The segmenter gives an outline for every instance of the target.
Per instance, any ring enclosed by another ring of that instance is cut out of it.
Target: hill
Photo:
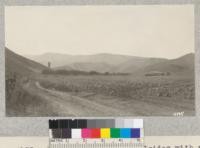
[[[117,55],[104,53],[91,55],[71,55],[67,54],[51,53],[44,53],[46,54],[38,55],[34,55],[36,56],[30,55],[25,55],[25,57],[26,57],[33,60],[38,62],[44,65],[48,65],[46,64],[50,61],[52,63],[52,67],[59,67],[76,63],[102,63],[110,65],[117,65],[126,61],[134,57],[130,56],[120,55]]]
[[[164,61],[166,61],[166,59],[156,58],[138,58],[136,59],[131,59],[125,62],[126,63],[121,63],[115,70],[115,71],[120,72],[135,73],[148,66],[163,62]]]
[[[140,57],[123,55],[119,55],[104,53],[92,55],[71,55],[65,54],[51,53],[47,53],[45,54],[34,56],[25,56],[27,57],[42,64],[46,65],[49,61],[52,63],[52,67],[57,70],[59,69],[70,70],[93,71],[92,70],[99,72],[129,72],[131,73],[135,71],[139,68],[143,67],[149,64],[149,58]],[[156,58],[155,59],[153,63],[160,62],[160,59]]]
[[[115,67],[115,66],[105,63],[73,63],[71,64],[59,67],[54,68],[54,69],[59,70],[59,69],[68,70],[77,70],[90,72],[91,71],[95,71],[103,73],[106,72],[112,72]]]
[[[155,64],[152,64],[148,66],[144,67],[137,71],[137,73],[147,73],[152,71],[169,72],[172,74],[177,75],[181,74],[182,75],[194,75],[194,54],[192,53],[188,54],[187,54],[176,59],[168,60],[163,61]]]
[[[176,59],[153,58],[132,56],[122,55],[109,54],[105,53],[92,55],[72,55],[52,53],[47,53],[42,55],[34,56],[28,56],[29,58],[42,64],[46,64],[50,61],[52,63],[52,67],[57,70],[69,70],[92,71],[102,72],[119,73],[129,73],[137,75],[143,75],[152,71],[169,72],[172,74],[183,74],[183,73],[187,75],[195,73],[194,72],[194,55],[193,53],[187,54]]]

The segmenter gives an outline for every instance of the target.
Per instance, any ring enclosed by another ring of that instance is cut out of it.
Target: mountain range
[[[156,58],[140,57],[123,55],[103,53],[99,54],[89,55],[73,55],[53,53],[45,53],[45,54],[33,56],[32,55],[26,56],[28,58],[41,64],[45,65],[49,62],[51,62],[52,68],[58,70],[58,69],[71,70],[91,71],[116,73],[118,72],[122,73],[141,74],[147,73],[152,71],[169,72],[173,74],[181,74],[190,75],[194,74],[194,53],[191,53],[187,54],[175,59]]]

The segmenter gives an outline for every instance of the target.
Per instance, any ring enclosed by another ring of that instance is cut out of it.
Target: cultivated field
[[[106,106],[110,109],[114,109],[115,111],[114,115],[148,115],[172,115],[177,112],[184,112],[184,115],[194,115],[194,81],[192,78],[168,76],[168,77],[159,76],[153,77],[147,77],[143,76],[139,77],[129,76],[77,76],[43,75],[38,76],[40,77],[36,77],[34,81],[37,81],[40,86],[48,90],[62,92],[70,94],[71,96],[75,96],[79,97],[84,100],[91,101],[87,103],[95,103]],[[101,116],[108,115],[112,115],[108,112],[101,112],[97,114]],[[87,116],[87,113],[84,114],[84,108],[82,108],[83,115]],[[92,110],[90,115],[93,115]],[[77,104],[79,103],[77,100]]]
[[[139,77],[135,77],[130,75],[125,76],[109,75],[78,76],[46,75],[39,74],[27,77],[23,77],[12,83],[8,83],[6,87],[13,87],[13,89],[6,88],[9,90],[13,90],[13,92],[8,91],[7,95],[12,95],[7,97],[7,115],[10,116],[81,116],[171,116],[175,113],[180,112],[184,112],[185,117],[186,116],[194,115],[195,111],[194,106],[195,91],[194,86],[194,80],[191,78],[181,77],[163,76],[147,77],[143,76]]]
[[[76,93],[83,92],[87,92],[111,96],[118,97],[128,98],[153,96],[157,98],[154,99],[159,99],[159,97],[169,97],[173,99],[178,99],[183,100],[185,99],[190,100],[194,100],[194,83],[192,78],[169,77],[156,76],[158,77],[145,77],[123,76],[58,76],[60,75],[52,76],[51,75],[45,76],[47,75],[37,78],[37,79],[43,87],[50,89],[55,89],[61,91],[72,92]]]

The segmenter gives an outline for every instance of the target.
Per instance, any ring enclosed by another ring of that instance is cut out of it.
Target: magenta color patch
[[[87,128],[83,128],[85,129],[82,129],[82,138],[91,138],[91,130]]]

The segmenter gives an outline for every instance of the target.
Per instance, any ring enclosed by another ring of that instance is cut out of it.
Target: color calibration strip
[[[74,119],[76,120],[68,119],[58,119],[56,120],[49,120],[49,123],[50,147],[54,148],[55,147],[59,145],[65,146],[68,147],[72,147],[76,145],[76,147],[98,147],[98,146],[103,148],[105,147],[112,148],[117,147],[121,148],[138,147],[143,146],[143,140],[144,136],[143,127],[143,120],[141,119]]]
[[[106,119],[100,119],[96,120],[90,119],[89,120],[85,119],[78,119],[72,120],[64,119],[60,119],[58,120],[49,120],[49,128],[51,133],[50,134],[52,138],[140,138],[142,135],[140,130],[143,129],[143,120],[141,119],[122,119],[118,120]]]

